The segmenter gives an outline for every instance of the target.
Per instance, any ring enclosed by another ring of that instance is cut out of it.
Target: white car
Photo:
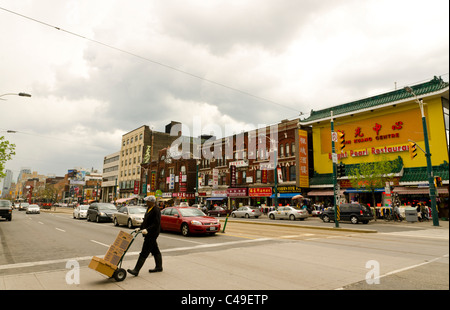
[[[73,218],[79,219],[86,218],[87,218],[87,211],[89,207],[89,205],[80,205],[75,208],[74,209],[73,214]]]
[[[233,218],[238,217],[243,217],[248,218],[252,217],[257,218],[261,215],[259,208],[257,208],[249,206],[242,206],[244,207],[240,207],[232,212],[231,215]]]
[[[287,206],[285,207],[279,207],[278,210],[272,211],[268,214],[269,218],[273,220],[278,219],[287,219],[294,220],[298,219],[303,220],[308,217],[309,217],[308,211],[305,209],[301,209],[297,207]]]
[[[40,207],[36,204],[32,204],[28,206],[26,210],[26,214],[34,213],[39,214],[40,214]]]

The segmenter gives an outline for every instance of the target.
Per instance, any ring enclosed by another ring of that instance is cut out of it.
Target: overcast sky
[[[28,167],[40,173],[62,176],[75,166],[102,170],[103,156],[119,151],[122,134],[146,124],[161,132],[171,120],[183,122],[192,130],[194,119],[201,121],[201,129],[216,123],[224,132],[227,125],[237,132],[297,117],[301,111],[307,116],[311,109],[321,109],[393,90],[396,82],[398,87],[429,80],[440,75],[448,82],[449,54],[449,0],[406,1],[394,0],[176,0],[0,0],[0,70],[0,94],[24,92],[30,93],[32,97],[5,96],[0,102],[0,135],[15,144],[17,155],[5,165],[17,177],[20,167]],[[29,17],[36,21],[14,14],[4,9]],[[6,133],[6,129],[18,131],[14,134]],[[41,23],[62,28],[58,30]]]

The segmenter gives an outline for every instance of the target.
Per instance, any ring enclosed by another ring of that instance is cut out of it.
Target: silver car
[[[39,214],[40,214],[40,207],[36,204],[32,204],[28,206],[26,210],[26,214],[34,213]]]
[[[244,207],[240,207],[232,212],[231,215],[233,218],[238,217],[243,217],[248,218],[252,217],[257,218],[261,215],[259,208],[248,206],[242,206]]]
[[[279,207],[278,210],[272,211],[268,214],[269,218],[273,220],[276,219],[287,219],[294,220],[298,219],[303,220],[308,217],[309,217],[308,211],[305,209],[301,209],[297,207],[287,206],[285,207]]]
[[[132,228],[136,226],[140,226],[142,224],[145,213],[147,209],[145,207],[137,206],[122,206],[117,212],[113,214],[113,221],[115,226],[123,225],[127,225],[128,228]]]
[[[89,207],[89,205],[80,205],[75,208],[74,209],[73,214],[73,218],[79,219],[83,218],[87,218],[87,211]]]

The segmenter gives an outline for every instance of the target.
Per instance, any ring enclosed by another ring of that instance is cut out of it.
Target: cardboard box
[[[133,236],[127,232],[121,231],[120,232],[116,238],[115,242],[113,244],[115,247],[124,251],[126,251],[128,248],[133,239]]]
[[[108,262],[101,258],[94,256],[91,261],[88,267],[101,273],[109,277],[113,277],[114,272],[117,268],[118,267]]]
[[[114,265],[117,266],[119,262],[123,255],[124,255],[125,251],[118,247],[114,245],[111,245],[108,251],[104,257],[104,259],[105,261]]]

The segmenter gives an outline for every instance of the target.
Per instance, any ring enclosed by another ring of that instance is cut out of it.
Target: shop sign
[[[227,190],[213,190],[211,193],[211,197],[226,197],[227,195]]]
[[[226,196],[231,197],[244,197],[248,196],[247,193],[247,188],[228,188],[226,191]]]
[[[300,193],[302,189],[296,186],[278,186],[277,189],[278,193]]]
[[[254,197],[268,197],[272,195],[272,188],[270,187],[265,187],[261,188],[250,188],[248,189],[249,195],[247,196]]]
[[[367,156],[370,154],[374,155],[387,154],[401,152],[405,152],[409,151],[409,145],[401,145],[397,146],[389,146],[377,147],[373,147],[370,149],[352,150],[336,154],[337,155],[337,159],[340,160],[343,158],[348,158],[349,156],[354,157]],[[332,153],[327,154],[329,155],[329,159],[333,158],[332,157]]]
[[[232,165],[230,167],[231,180],[230,185],[231,187],[235,187],[236,185],[236,166]]]
[[[246,160],[241,160],[232,162],[229,163],[230,167],[233,166],[238,167],[236,168],[244,167],[248,167],[248,161]]]
[[[174,198],[191,199],[195,198],[195,194],[193,193],[189,193],[179,192],[177,193],[173,193],[172,197]]]
[[[302,187],[309,187],[309,176],[308,153],[308,142],[307,131],[299,129],[296,140],[298,149],[296,153],[297,155],[297,186]]]
[[[134,194],[139,194],[139,191],[140,181],[134,181]]]

